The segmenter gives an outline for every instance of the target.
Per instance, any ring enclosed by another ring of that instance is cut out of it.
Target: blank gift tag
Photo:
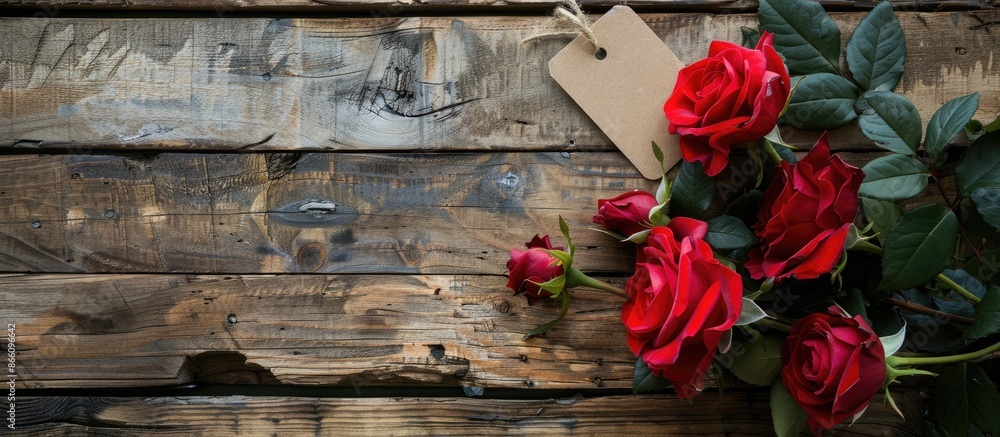
[[[668,122],[664,116],[663,107],[674,87],[678,72],[684,65],[651,30],[631,8],[624,6],[616,6],[590,27],[605,55],[603,59],[598,59],[595,48],[584,35],[580,35],[549,61],[550,74],[647,179],[660,179],[661,171],[651,147],[651,141],[655,141],[663,151],[665,167],[669,169],[681,159],[678,137],[668,133]]]

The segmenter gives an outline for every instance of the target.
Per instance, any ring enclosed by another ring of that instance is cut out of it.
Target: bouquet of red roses
[[[1000,349],[1000,281],[994,277],[1000,253],[1000,119],[986,125],[971,119],[978,106],[978,93],[952,99],[937,111],[925,128],[912,102],[892,91],[903,73],[905,38],[888,1],[879,5],[862,21],[847,43],[844,69],[841,64],[840,31],[817,3],[805,0],[760,0],[760,29],[744,29],[744,45],[713,41],[707,57],[682,69],[664,109],[671,134],[679,135],[683,161],[676,170],[667,169],[656,193],[634,191],[599,201],[594,219],[607,233],[636,246],[636,265],[623,290],[589,277],[572,266],[574,249],[566,223],[559,219],[567,247],[554,247],[548,236],[534,236],[525,249],[511,251],[508,286],[533,304],[544,297],[562,304],[559,317],[527,334],[534,337],[552,328],[568,311],[572,287],[591,287],[623,296],[621,317],[630,349],[637,358],[634,385],[636,393],[672,386],[680,398],[695,398],[713,361],[751,384],[769,385],[776,434],[797,435],[807,423],[816,435],[862,413],[875,394],[888,388],[900,376],[935,375],[935,423],[927,422],[928,431],[950,436],[1000,432],[1000,394],[978,362]],[[863,134],[887,153],[859,169],[832,152],[826,133],[807,151],[796,151],[781,140],[778,124],[804,129],[831,129],[854,122]],[[737,170],[729,162],[737,157],[754,162],[753,185],[739,190],[717,190],[720,177]],[[945,202],[905,209],[899,205],[930,188],[940,190]],[[721,214],[708,208],[720,191],[726,208]],[[951,147],[962,132],[971,145]],[[954,178],[957,188],[946,189],[944,178]]]

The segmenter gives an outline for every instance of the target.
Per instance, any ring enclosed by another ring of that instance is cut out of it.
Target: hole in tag
[[[607,51],[603,48],[599,48],[597,52],[595,54],[595,58],[598,60],[604,60],[607,56]]]

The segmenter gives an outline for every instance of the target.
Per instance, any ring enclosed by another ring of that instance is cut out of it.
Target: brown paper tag
[[[681,159],[678,136],[668,134],[668,123],[663,112],[663,106],[673,89],[679,70],[685,66],[653,32],[631,8],[624,6],[616,6],[590,27],[607,56],[602,60],[597,59],[593,45],[581,34],[549,61],[550,74],[647,179],[660,179],[661,170],[651,148],[651,141],[655,141],[663,150],[665,166],[669,169]]]

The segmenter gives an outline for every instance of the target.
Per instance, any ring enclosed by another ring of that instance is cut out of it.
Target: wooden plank
[[[563,216],[570,225],[577,248],[576,266],[587,271],[631,272],[631,249],[604,234],[590,230],[598,198],[610,198],[632,189],[655,190],[656,183],[643,179],[620,154],[604,152],[558,153],[528,153],[393,155],[383,154],[287,154],[11,155],[0,157],[0,235],[0,271],[77,272],[283,273],[287,272],[370,273],[503,274],[510,249],[518,247],[537,233],[553,235],[559,245],[558,216]],[[718,177],[716,213],[727,207],[722,198],[738,196],[755,180],[756,168],[747,160]],[[844,153],[846,160],[859,167],[883,153]],[[929,188],[926,196],[938,195],[936,188]],[[934,197],[917,197],[915,205]]]
[[[577,266],[592,271],[629,271],[632,262],[622,244],[590,229],[597,198],[609,198],[630,189],[654,190],[655,184],[640,177],[617,153],[532,154],[390,155],[268,154],[210,155],[178,154],[112,156],[18,155],[0,157],[0,167],[18,170],[0,175],[0,212],[0,267],[7,271],[96,272],[278,273],[291,272],[503,273],[509,250],[537,233],[558,235],[557,217],[563,215],[574,230],[578,249]],[[753,178],[753,166],[747,173],[722,175],[719,195],[735,195]],[[859,166],[878,154],[846,154],[849,161]]]
[[[574,229],[579,268],[619,272],[631,267],[631,252],[614,239],[590,229],[598,198],[609,198],[634,188],[655,190],[656,183],[643,179],[619,153],[404,154],[170,154],[148,155],[7,155],[0,159],[0,271],[91,272],[279,273],[286,272],[363,273],[504,273],[510,249],[521,246],[537,233],[559,235],[558,216],[562,215]]]
[[[548,76],[545,63],[566,44],[567,38],[552,38],[524,46],[519,41],[527,36],[569,29],[552,17],[440,17],[321,19],[51,19],[13,18],[0,20],[0,32],[8,43],[0,47],[0,120],[0,147],[86,151],[92,148],[254,150],[611,150],[608,140]],[[1000,71],[991,64],[1000,36],[989,28],[1000,19],[1000,10],[945,13],[898,13],[908,41],[907,72],[897,90],[915,102],[925,120],[946,100],[975,91],[983,93],[977,118],[990,120],[1000,112]],[[703,57],[712,39],[739,41],[741,26],[756,26],[755,15],[649,14],[643,18],[686,63]],[[871,147],[852,126],[834,134],[834,146],[842,148]],[[863,13],[834,14],[846,39]],[[791,139],[798,144],[812,143],[816,133],[798,134]]]
[[[705,395],[689,403],[666,395],[623,396],[537,400],[503,400],[456,398],[388,398],[342,399],[269,397],[57,398],[29,398],[19,401],[17,430],[9,435],[90,435],[97,433],[104,435],[237,435],[242,436],[298,434],[337,435],[429,435],[452,436],[481,435],[579,435],[764,436],[773,434],[766,393],[727,393],[723,396]],[[863,416],[852,425],[840,424],[831,434],[839,436],[921,436],[918,391],[894,390],[894,399],[910,420],[898,417],[878,395]]]
[[[422,386],[534,388],[631,388],[634,358],[627,346],[620,320],[621,298],[606,293],[582,290],[574,293],[573,308],[561,324],[542,338],[523,340],[524,333],[555,318],[559,309],[541,303],[529,307],[523,297],[512,295],[503,276],[315,275],[260,276],[102,275],[48,275],[0,275],[0,322],[16,324],[17,387],[23,389],[170,386],[197,383],[290,384],[361,386]]]
[[[158,0],[0,0],[0,6],[40,10],[48,16],[55,16],[61,11],[83,9],[139,10],[152,9],[211,10],[222,16],[229,12],[248,11],[306,11],[367,12],[377,17],[403,13],[435,12],[444,9],[455,11],[471,10],[482,11],[534,11],[552,9],[558,2],[551,0],[426,0],[411,2],[399,0],[182,0],[178,1]],[[627,5],[641,11],[678,10],[690,11],[695,10],[753,10],[758,6],[755,0],[628,0]],[[1000,4],[995,0],[991,3],[987,0],[890,0],[896,10],[955,10],[982,9]],[[854,0],[817,0],[829,9],[863,9],[872,5]],[[623,2],[622,0],[577,0],[587,9],[605,9]]]

